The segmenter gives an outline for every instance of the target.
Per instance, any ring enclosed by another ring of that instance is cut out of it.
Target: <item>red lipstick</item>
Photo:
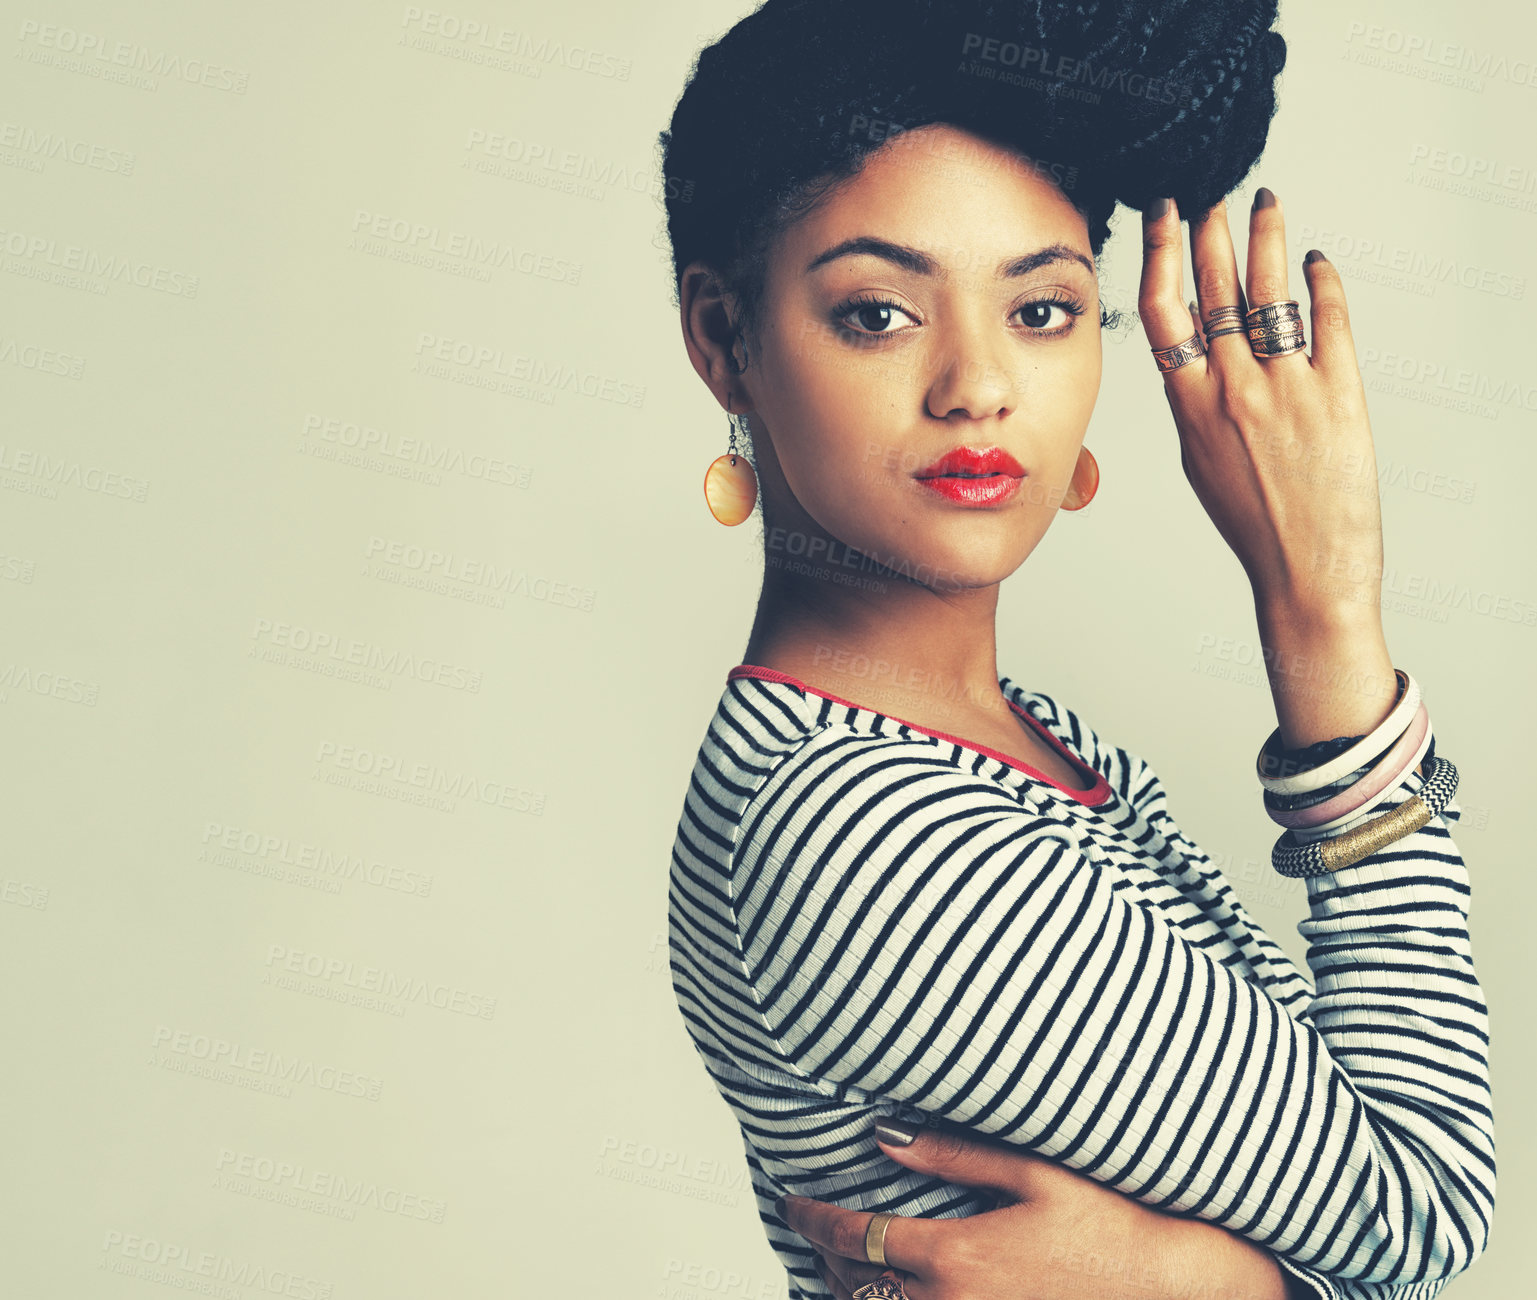
[[[928,488],[956,503],[971,506],[989,506],[999,504],[1012,498],[1021,487],[1026,471],[1007,451],[995,446],[980,451],[964,446],[950,450],[937,461],[916,473],[915,477]]]

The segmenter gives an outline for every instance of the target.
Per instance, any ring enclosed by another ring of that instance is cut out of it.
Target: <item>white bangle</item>
[[[1414,678],[1406,671],[1394,668],[1395,673],[1404,677],[1405,684],[1402,694],[1388,715],[1374,730],[1348,749],[1320,766],[1295,774],[1271,777],[1264,775],[1264,767],[1273,745],[1279,743],[1280,729],[1276,727],[1262,746],[1256,762],[1256,771],[1262,788],[1278,795],[1293,795],[1307,793],[1330,784],[1381,756],[1407,728],[1417,712],[1420,701],[1420,689]]]

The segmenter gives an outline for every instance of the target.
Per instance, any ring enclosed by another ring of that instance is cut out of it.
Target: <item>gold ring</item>
[[[897,1216],[884,1212],[876,1212],[868,1224],[865,1239],[865,1249],[868,1262],[883,1266],[888,1264],[884,1250],[884,1245],[887,1229],[891,1220]]]

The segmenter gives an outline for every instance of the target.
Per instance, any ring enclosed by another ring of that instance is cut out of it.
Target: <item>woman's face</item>
[[[758,332],[750,338],[746,388],[768,527],[822,534],[939,590],[995,585],[1027,559],[1063,502],[1099,388],[1102,361],[1097,287],[1084,219],[1051,181],[1019,156],[954,127],[934,125],[897,135],[870,156],[861,172],[779,236],[770,249]],[[959,448],[999,449],[1016,463],[1002,479],[934,475],[940,459]]]

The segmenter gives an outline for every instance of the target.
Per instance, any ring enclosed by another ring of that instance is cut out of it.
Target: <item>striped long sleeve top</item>
[[[1158,1209],[1219,1224],[1271,1251],[1283,1267],[1328,1300],[1424,1300],[1482,1253],[1490,1231],[1495,1180],[1486,1008],[1469,947],[1469,874],[1448,830],[1461,813],[1455,799],[1423,828],[1343,870],[1305,880],[1308,916],[1299,922],[1311,983],[1255,922],[1212,860],[1178,830],[1158,778],[1145,760],[1107,743],[1053,697],[999,680],[1010,709],[1093,783],[1075,791],[1004,755],[843,700],[769,668],[733,667],[693,768],[672,853],[669,894],[669,958],[677,1002],[700,1059],[738,1121],[761,1222],[788,1275],[790,1300],[828,1300],[809,1245],[778,1218],[774,1203],[784,1192],[903,1216],[964,1217],[992,1207],[988,1195],[906,1170],[879,1151],[870,1126],[880,1114],[955,1125],[1044,1155]],[[1380,808],[1393,807],[1424,785],[1416,770]]]

